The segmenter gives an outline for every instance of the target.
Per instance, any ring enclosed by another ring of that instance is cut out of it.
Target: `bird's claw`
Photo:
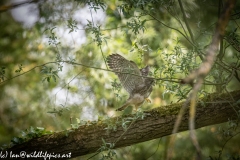
[[[151,100],[147,98],[145,100],[149,103],[151,103]]]

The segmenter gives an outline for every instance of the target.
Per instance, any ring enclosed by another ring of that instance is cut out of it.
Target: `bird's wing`
[[[132,91],[135,89],[136,85],[145,83],[144,82],[144,79],[141,77],[139,77],[143,74],[141,72],[135,63],[126,59],[120,55],[118,54],[113,54],[109,56],[108,55],[107,61],[108,65],[115,73],[119,78],[122,85],[129,94],[131,95]],[[136,75],[131,75],[134,74]],[[134,76],[137,75],[139,76]]]

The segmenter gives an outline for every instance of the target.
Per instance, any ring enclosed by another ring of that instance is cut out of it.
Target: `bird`
[[[154,79],[152,78],[146,78],[146,76],[148,76],[150,68],[148,65],[145,67],[141,69],[139,69],[135,62],[127,60],[122,56],[116,53],[112,54],[107,57],[107,63],[109,67],[118,77],[124,89],[129,93],[129,97],[126,101],[120,108],[116,109],[116,111],[121,111],[125,109],[125,108],[129,106],[134,105],[136,109],[143,104],[143,103],[146,99],[149,102],[151,102],[148,98],[152,91],[152,87],[154,83]]]

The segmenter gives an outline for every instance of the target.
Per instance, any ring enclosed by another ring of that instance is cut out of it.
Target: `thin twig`
[[[238,117],[239,117],[239,113],[233,105],[229,102],[229,103],[235,112],[237,116]],[[232,101],[236,102],[238,100],[235,100],[229,91],[225,88],[225,90],[229,95],[231,97]]]
[[[0,6],[0,13],[3,12],[7,11],[11,9],[13,9],[20,6],[32,3],[36,3],[40,0],[30,0],[26,1],[17,3],[13,3],[9,5],[6,5]]]
[[[7,82],[8,81],[12,80],[18,77],[28,73],[34,70],[34,69],[42,67],[49,64],[60,63],[65,63],[75,65],[81,66],[86,68],[90,68],[98,70],[102,70],[104,71],[117,73],[126,74],[132,75],[140,77],[153,79],[157,81],[166,81],[176,83],[182,83],[181,81],[182,79],[173,78],[169,79],[165,78],[156,78],[144,76],[139,75],[126,72],[122,72],[114,71],[111,70],[98,67],[90,66],[84,64],[68,61],[52,61],[54,62],[49,62],[39,65],[36,66],[32,68],[27,71],[21,73],[17,75],[0,82],[0,85]],[[222,85],[226,83],[213,83],[207,82],[209,83],[203,83],[203,85]]]
[[[38,65],[32,68],[25,72],[23,72],[17,75],[7,79],[1,82],[0,83],[1,84],[7,82],[5,81],[9,81],[23,75],[28,73],[32,71],[37,68],[42,67],[48,64],[56,63],[58,62],[48,62],[41,65]]]
[[[158,144],[157,149],[153,152],[155,153],[153,153],[147,158],[145,159],[147,160],[153,156],[157,151],[159,147],[160,143],[162,139],[163,138],[160,138]]]
[[[187,20],[185,10],[184,12],[183,6],[181,0],[178,0],[182,14],[183,14],[183,19],[185,23],[187,28],[190,35],[191,40],[194,45],[195,43],[195,42],[193,34]],[[198,52],[198,55],[203,62],[204,57],[203,59],[203,57],[204,56],[199,53],[201,52]]]
[[[103,53],[101,45],[99,46],[102,56],[102,57],[105,63],[107,69],[109,69],[107,64],[106,59]]]
[[[187,20],[185,12],[183,8],[183,6],[181,0],[178,0],[181,11],[183,15],[183,19],[185,23],[187,28],[190,35],[190,37],[193,43],[194,43],[194,39],[193,34]]]
[[[224,143],[219,154],[218,158],[219,160],[221,156],[224,148],[227,143],[228,142],[234,137],[238,135],[239,133],[240,135],[240,132],[237,132],[236,134],[232,136],[224,142]]]
[[[187,37],[187,33],[183,25],[180,20],[177,16],[176,10],[174,6],[173,12],[174,11],[176,15],[176,17],[173,13],[169,12],[171,11],[169,10],[165,7],[164,7],[167,12],[174,18],[178,21],[183,30]]]
[[[188,37],[179,30],[170,26],[169,26],[165,24],[161,21],[152,15],[153,14],[148,13],[149,17],[150,16],[157,21],[166,27],[176,31],[182,35],[189,43],[195,47],[198,47],[188,39]]]

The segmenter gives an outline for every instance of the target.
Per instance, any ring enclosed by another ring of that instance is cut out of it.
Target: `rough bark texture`
[[[64,154],[71,152],[71,158],[96,152],[103,143],[102,138],[108,143],[115,143],[114,148],[122,147],[166,136],[171,134],[177,114],[183,103],[174,104],[157,108],[144,112],[144,119],[140,118],[127,124],[129,129],[123,130],[122,123],[137,115],[131,115],[123,117],[117,117],[105,120],[104,121],[92,122],[87,125],[81,126],[75,130],[67,132],[65,131],[36,138],[22,144],[16,145],[9,149],[8,152],[17,153],[19,154],[22,151],[29,153],[36,151],[46,151],[49,153],[55,153]],[[197,128],[220,123],[227,122],[230,117],[232,119],[237,117],[235,110],[239,111],[239,106],[236,102],[240,99],[240,91],[235,91],[228,94],[213,94],[198,101],[196,116],[196,126]],[[188,130],[188,113],[187,111],[183,117],[179,132]],[[110,128],[117,127],[116,130]]]

